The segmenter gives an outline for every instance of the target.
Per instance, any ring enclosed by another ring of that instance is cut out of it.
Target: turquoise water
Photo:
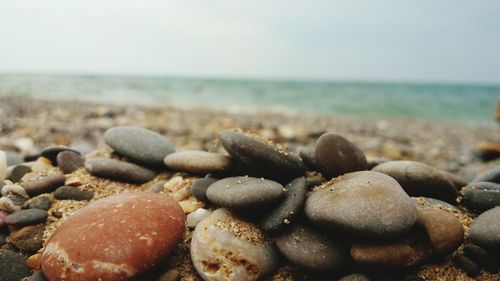
[[[0,96],[11,95],[23,95],[40,97],[123,102],[178,105],[184,106],[226,108],[295,110],[322,114],[385,118],[408,118],[429,120],[492,123],[496,100],[500,95],[500,85],[461,85],[394,83],[285,81],[232,80],[222,79],[186,79],[150,77],[79,76],[75,75],[28,75],[0,74]]]

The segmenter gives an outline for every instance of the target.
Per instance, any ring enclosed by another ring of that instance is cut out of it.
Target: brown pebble
[[[40,179],[32,179],[29,181],[22,184],[26,192],[31,196],[33,196],[54,191],[54,190],[63,185],[66,179],[62,173],[56,172],[58,173],[53,173],[46,176]]]
[[[37,253],[33,255],[29,256],[26,262],[28,267],[32,269],[39,269],[41,265],[41,259],[42,255],[41,253]]]

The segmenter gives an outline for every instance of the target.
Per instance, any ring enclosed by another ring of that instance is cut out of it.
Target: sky
[[[143,75],[190,77],[337,80],[398,81],[478,83],[500,84],[500,1],[428,0],[334,1],[330,0],[288,1],[253,0],[249,1],[223,0],[203,1],[135,0],[0,0],[0,72]]]

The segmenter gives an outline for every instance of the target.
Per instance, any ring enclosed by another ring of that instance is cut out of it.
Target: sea
[[[25,96],[48,99],[57,99],[105,102],[162,105],[197,108],[210,108],[239,111],[266,110],[318,114],[336,116],[347,116],[373,118],[400,118],[422,120],[494,124],[494,115],[497,101],[500,97],[500,85],[421,83],[344,81],[302,81],[193,78],[123,76],[34,74],[0,74],[0,96]]]

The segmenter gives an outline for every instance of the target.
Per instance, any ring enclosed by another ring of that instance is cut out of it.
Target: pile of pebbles
[[[481,275],[484,279],[498,277],[500,245],[500,165],[481,174],[472,182],[420,162],[396,161],[380,158],[369,161],[356,145],[342,136],[331,133],[321,134],[314,147],[303,148],[296,155],[284,145],[276,145],[262,136],[236,129],[220,131],[217,141],[227,153],[194,150],[176,151],[174,144],[165,136],[141,127],[117,126],[107,130],[103,138],[112,150],[112,154],[96,152],[83,156],[79,151],[61,146],[45,148],[34,161],[8,166],[6,154],[0,150],[0,265],[0,280],[128,280],[132,278],[144,280],[261,280],[425,280],[419,271],[424,265],[450,263],[472,277]],[[72,175],[83,172],[120,185],[137,186],[151,183],[146,193],[130,188],[119,194],[96,198],[95,193]],[[182,246],[184,242],[188,244],[191,263],[198,274],[189,279],[173,267],[158,276],[147,275]],[[196,177],[188,189],[167,196],[163,191],[183,178],[178,176],[165,180],[159,180],[168,171]],[[83,202],[79,210],[71,214],[62,214],[51,207],[56,203],[65,200]],[[65,216],[54,231],[46,230],[51,219]],[[291,264],[297,277],[279,277],[287,266]],[[439,280],[453,280],[453,275]]]

